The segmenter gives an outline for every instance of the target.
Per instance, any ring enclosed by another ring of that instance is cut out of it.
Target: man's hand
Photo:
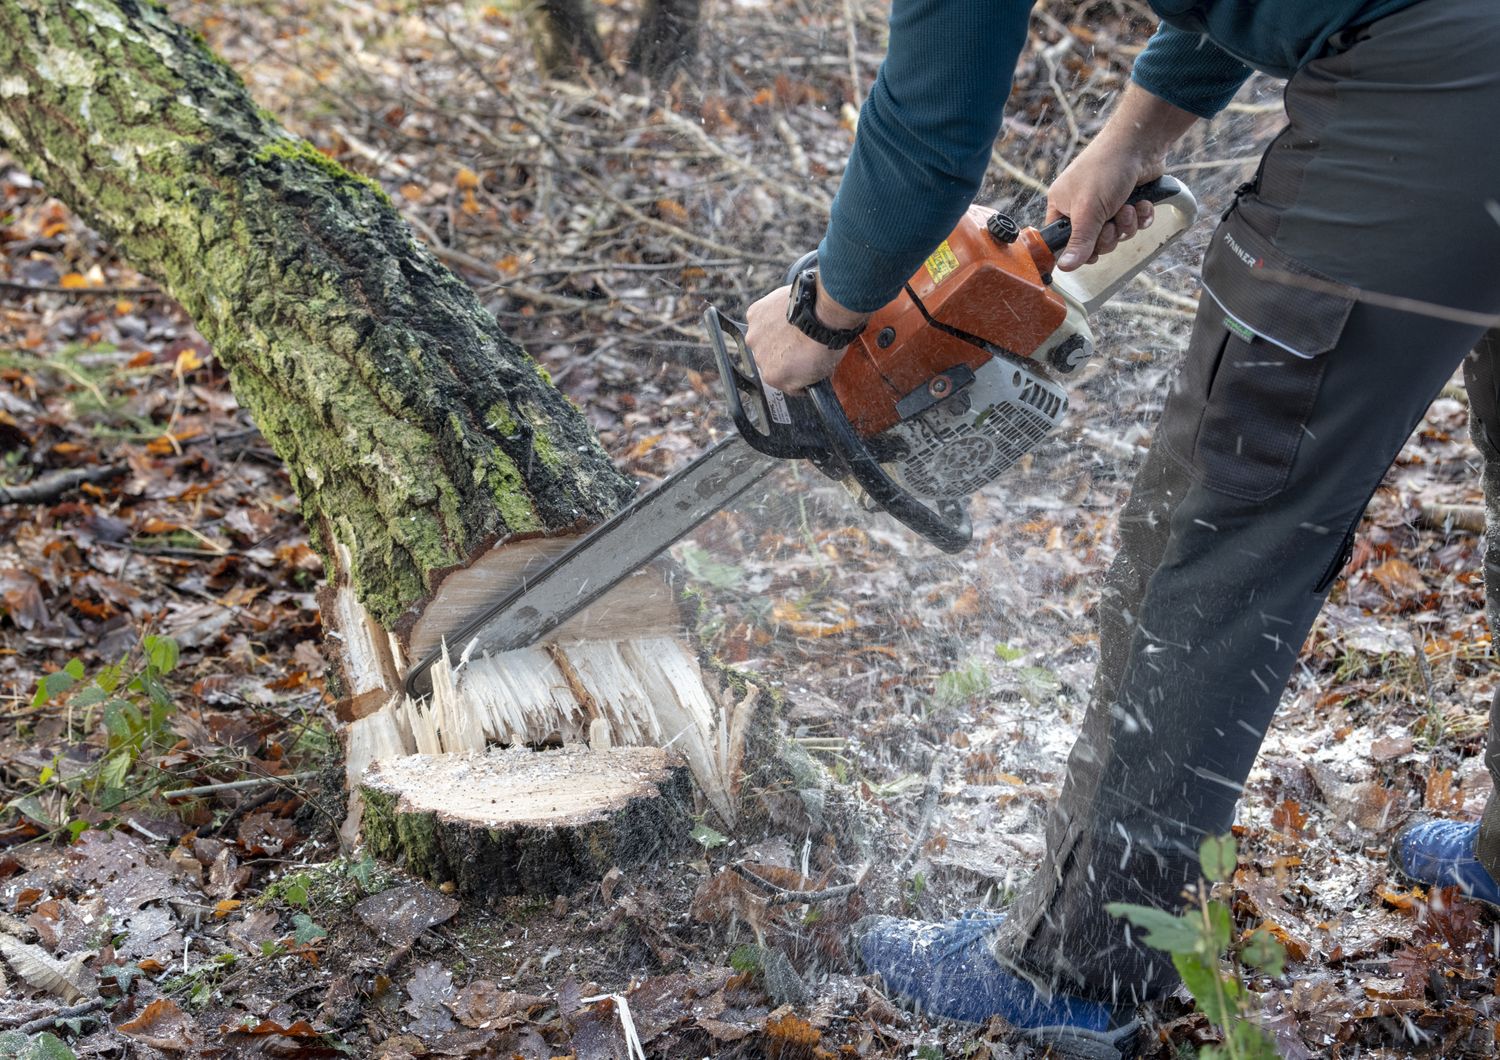
[[[1055,181],[1048,193],[1048,222],[1066,216],[1073,222],[1069,244],[1057,259],[1058,268],[1066,272],[1092,262],[1152,223],[1152,205],[1144,202],[1129,206],[1124,204],[1134,187],[1163,175],[1166,150],[1198,118],[1154,96],[1132,83],[1104,128]]]
[[[844,354],[844,350],[832,350],[810,338],[786,320],[790,286],[783,286],[759,299],[748,309],[746,343],[751,351],[764,383],[794,395],[832,374]],[[832,328],[842,329],[859,326],[868,319],[868,315],[847,310],[827,296],[819,286],[815,312],[820,322]]]

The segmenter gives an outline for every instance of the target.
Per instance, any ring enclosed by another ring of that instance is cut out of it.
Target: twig
[[[1190,311],[1195,314],[1199,305],[1198,297],[1184,295],[1168,289],[1146,273],[1138,273],[1135,279],[1136,285],[1144,288],[1157,298]]]
[[[1444,386],[1438,397],[1454,400],[1469,408],[1470,400],[1465,385],[1461,383],[1453,382]]]
[[[244,555],[242,551],[226,549],[222,550],[200,549],[176,546],[150,546],[138,545],[131,542],[122,542],[99,540],[95,543],[101,547],[118,549],[142,555],[190,559],[219,558]]]
[[[26,484],[0,488],[0,504],[32,504],[49,502],[85,483],[97,483],[123,475],[126,469],[114,466],[103,466],[94,468],[59,471],[40,476]]]
[[[285,775],[258,777],[173,790],[162,793],[164,798],[171,799],[203,796],[226,791],[237,790],[268,784],[293,782],[312,778],[318,776],[318,771],[314,770]]]
[[[690,137],[706,151],[722,161],[732,169],[820,213],[828,209],[832,200],[825,195],[806,194],[783,179],[778,179],[764,170],[750,165],[731,154],[709,136],[702,128],[670,110],[658,106],[654,111],[673,129]],[[857,83],[853,91],[858,95]]]
[[[26,294],[60,294],[72,296],[104,296],[113,297],[146,295],[167,293],[156,287],[70,287],[53,284],[32,284],[16,281],[0,280],[0,289],[16,291]]]
[[[1034,191],[1045,194],[1050,189],[1048,184],[1017,166],[1003,155],[1000,148],[996,147],[992,152],[991,159],[991,164],[996,166],[1018,183]]]
[[[1174,162],[1170,167],[1173,172],[1186,171],[1205,170],[1258,163],[1262,157],[1257,154],[1220,159],[1180,162]]]
[[[33,1020],[10,1029],[9,1033],[28,1034],[47,1029],[69,1019],[77,1018],[93,1012],[105,1004],[101,997],[63,1009],[50,1015]]]
[[[1465,504],[1424,504],[1419,506],[1417,521],[1419,525],[1442,532],[1462,531],[1475,534],[1483,534],[1486,529],[1486,513],[1483,505]]]
[[[1424,643],[1420,629],[1415,629],[1413,652],[1419,674],[1423,683],[1427,709],[1432,710],[1435,699],[1433,675],[1430,664],[1426,656]]]
[[[1172,305],[1157,305],[1149,303],[1117,301],[1111,301],[1101,305],[1097,311],[1109,311],[1131,315],[1152,316],[1186,320],[1194,320],[1197,312]]]
[[[855,0],[843,0],[844,25],[846,38],[846,49],[850,81],[851,105],[857,111],[862,107],[863,98],[858,61],[857,22],[858,17],[855,8]]]

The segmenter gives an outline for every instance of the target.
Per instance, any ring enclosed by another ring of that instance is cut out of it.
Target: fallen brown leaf
[[[182,1053],[195,1049],[192,1021],[175,1002],[167,998],[158,998],[150,1003],[135,1019],[119,1025],[116,1030],[141,1043],[163,1051]]]

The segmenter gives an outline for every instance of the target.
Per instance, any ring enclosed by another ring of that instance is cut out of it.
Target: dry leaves
[[[0,952],[16,974],[30,986],[55,994],[68,1002],[78,1001],[92,990],[92,976],[83,968],[91,953],[79,953],[65,961],[54,957],[38,947],[0,933]]]
[[[143,1011],[134,1019],[119,1025],[117,1030],[138,1042],[169,1053],[186,1053],[196,1049],[197,1043],[193,1024],[189,1016],[173,1001],[167,998],[159,998],[149,1003]]]

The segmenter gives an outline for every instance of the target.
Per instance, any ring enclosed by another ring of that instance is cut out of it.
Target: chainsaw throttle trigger
[[[754,358],[745,340],[745,326],[711,306],[705,313],[704,321],[718,365],[730,413],[736,428],[750,446],[760,452],[776,458],[806,458],[820,463],[829,459],[829,448],[816,410],[809,397],[790,395],[763,383]]]

